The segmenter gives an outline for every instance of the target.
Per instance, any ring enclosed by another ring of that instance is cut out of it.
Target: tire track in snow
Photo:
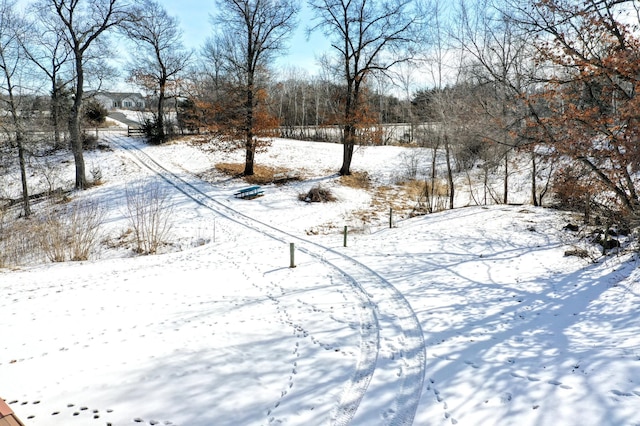
[[[189,198],[224,218],[248,228],[265,236],[287,244],[295,242],[298,250],[335,268],[343,274],[351,283],[361,301],[360,312],[360,352],[354,375],[345,387],[339,404],[332,413],[331,423],[335,425],[346,425],[352,422],[368,422],[375,419],[368,418],[358,419],[358,409],[364,401],[381,415],[377,420],[389,425],[411,425],[420,399],[424,382],[426,357],[422,329],[415,313],[408,302],[398,290],[373,270],[345,254],[301,238],[249,217],[214,199],[196,187],[201,181],[190,182],[167,169],[125,137],[111,135],[105,138],[122,149],[138,164],[148,169]],[[381,401],[377,395],[387,393],[392,388],[392,399]],[[366,396],[374,394],[370,403]],[[381,347],[386,356],[381,358]]]

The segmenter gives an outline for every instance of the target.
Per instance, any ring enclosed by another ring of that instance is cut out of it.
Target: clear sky
[[[215,1],[211,0],[157,0],[170,15],[178,18],[184,33],[184,42],[187,47],[199,50],[212,31],[210,16],[216,13]],[[299,25],[289,42],[290,47],[286,56],[278,60],[277,65],[284,67],[293,67],[305,69],[314,74],[318,68],[316,56],[331,48],[325,37],[319,33],[313,34],[308,41],[305,29],[311,25],[312,15],[306,6],[306,2],[301,0],[302,11],[298,16]]]
[[[177,18],[183,31],[185,46],[199,52],[206,39],[212,32],[210,17],[216,13],[216,0],[156,0],[164,7],[168,14]],[[316,58],[321,53],[329,50],[330,46],[325,37],[320,33],[314,33],[307,41],[306,30],[312,23],[311,21],[313,17],[304,0],[299,0],[301,5],[301,11],[298,17],[299,25],[289,41],[289,49],[282,58],[278,59],[276,65],[284,68],[291,67],[306,69],[311,75],[319,69]],[[30,0],[18,0],[18,6],[23,7],[33,2]]]

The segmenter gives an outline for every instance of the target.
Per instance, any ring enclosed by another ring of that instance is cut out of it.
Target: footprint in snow
[[[502,393],[500,400],[501,403],[506,404],[512,401],[512,394],[507,392],[503,394]]]
[[[611,390],[611,394],[612,393],[617,396],[631,397],[634,396],[634,393],[628,392],[624,392],[617,390],[613,389],[615,390]],[[638,394],[637,392],[636,394]],[[638,396],[640,396],[639,394]]]
[[[551,380],[546,383],[553,385],[558,386],[563,389],[572,389],[572,387],[568,385],[565,385],[560,382],[556,380]]]

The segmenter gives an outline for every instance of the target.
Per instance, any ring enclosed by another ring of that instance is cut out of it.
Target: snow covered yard
[[[305,171],[306,179],[281,186],[267,185],[264,197],[249,201],[234,199],[232,193],[246,184],[211,172],[215,157],[183,144],[149,147],[135,144],[163,167],[174,208],[174,245],[182,250],[157,256],[133,257],[122,247],[104,249],[100,259],[77,263],[51,264],[0,271],[0,395],[27,425],[169,424],[187,426],[280,424],[299,425],[349,424],[482,425],[640,425],[640,329],[637,261],[628,256],[602,258],[597,264],[563,255],[576,236],[562,229],[569,219],[560,212],[524,206],[471,207],[405,220],[388,230],[383,219],[371,226],[372,233],[351,234],[346,248],[339,232],[307,237],[307,229],[332,222],[339,230],[354,209],[368,208],[372,196],[366,191],[341,186],[333,174],[339,160],[340,145],[279,140],[257,161]],[[108,199],[107,232],[114,236],[126,229],[124,188],[131,182],[154,178],[156,172],[112,138],[113,152],[93,153],[106,184],[73,196]],[[386,185],[393,179],[401,161],[402,147],[367,148],[354,156],[354,166]],[[332,189],[340,201],[320,205],[298,202],[297,195],[320,181]],[[414,315],[425,347],[410,347],[407,322]],[[289,268],[289,241],[297,243],[296,268]],[[368,268],[380,287],[367,287],[362,279]],[[421,353],[426,355],[421,370],[413,368]],[[212,173],[212,185],[195,176]],[[387,298],[381,291],[385,286],[398,291]]]
[[[638,304],[640,292],[636,261],[620,265],[620,259],[611,258],[598,265],[586,265],[584,260],[564,256],[566,231],[560,231],[564,224],[559,214],[529,207],[492,207],[463,209],[413,220],[396,230],[386,230],[358,244],[358,258],[373,266],[407,297],[420,319],[427,348],[427,381],[415,424],[516,424],[520,425],[639,424],[640,362]]]

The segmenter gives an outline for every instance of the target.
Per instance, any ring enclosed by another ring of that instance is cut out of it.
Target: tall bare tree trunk
[[[86,174],[83,152],[83,144],[81,132],[81,121],[83,101],[83,86],[84,82],[83,63],[83,56],[81,52],[76,52],[75,60],[76,64],[76,83],[75,98],[72,107],[69,125],[69,129],[71,144],[75,165],[75,185],[76,189],[85,189],[87,185]]]
[[[21,130],[16,131],[16,139],[18,147],[19,163],[20,170],[21,174],[21,178],[23,201],[23,210],[26,217],[30,216],[32,212],[31,212],[28,189],[27,182],[26,165],[25,158],[24,139]]]
[[[449,191],[449,209],[454,209],[455,187],[454,183],[452,166],[451,159],[451,149],[449,139],[445,134],[445,152],[447,171],[447,176]]]
[[[164,106],[166,85],[166,81],[161,81],[159,85],[159,92],[157,108],[156,131],[159,144],[165,140],[165,135],[164,126],[165,128],[164,119]]]
[[[54,134],[54,145],[56,149],[62,148],[61,138],[60,131],[60,106],[59,91],[56,82],[54,81],[52,86],[51,101],[51,122],[53,126]]]
[[[356,135],[354,126],[348,124],[344,126],[343,155],[343,162],[339,172],[339,174],[343,176],[350,175],[351,173],[350,169],[353,156]]]
[[[532,204],[537,207],[541,204],[541,200],[538,202],[536,186],[537,188],[537,163],[535,155],[534,149],[532,149],[531,156],[532,167],[531,184],[531,190]]]
[[[509,151],[505,152],[504,167],[504,181],[503,192],[504,190],[503,197],[503,204],[508,204],[508,193],[509,171],[509,157],[508,152]]]
[[[429,213],[433,213],[435,210],[435,195],[437,171],[437,153],[439,148],[440,142],[440,136],[437,136],[437,140],[434,144],[432,149],[431,168],[431,176],[430,174],[431,184],[429,189],[428,187],[429,195],[429,207],[428,209]]]
[[[16,142],[18,149],[19,164],[21,176],[22,194],[23,210],[25,217],[31,216],[31,212],[28,189],[24,146],[25,142],[24,131],[22,126],[21,119],[18,113],[18,106],[15,99],[14,92],[14,88],[10,74],[6,72],[6,67],[2,66],[6,74],[5,74],[7,85],[9,101],[9,105],[12,119],[15,130]]]
[[[246,153],[244,175],[247,176],[252,176],[254,173],[255,147],[254,134],[254,119],[253,115],[254,103],[254,88],[253,73],[249,72],[247,77],[248,81],[246,93],[245,130],[246,139],[245,146]]]

